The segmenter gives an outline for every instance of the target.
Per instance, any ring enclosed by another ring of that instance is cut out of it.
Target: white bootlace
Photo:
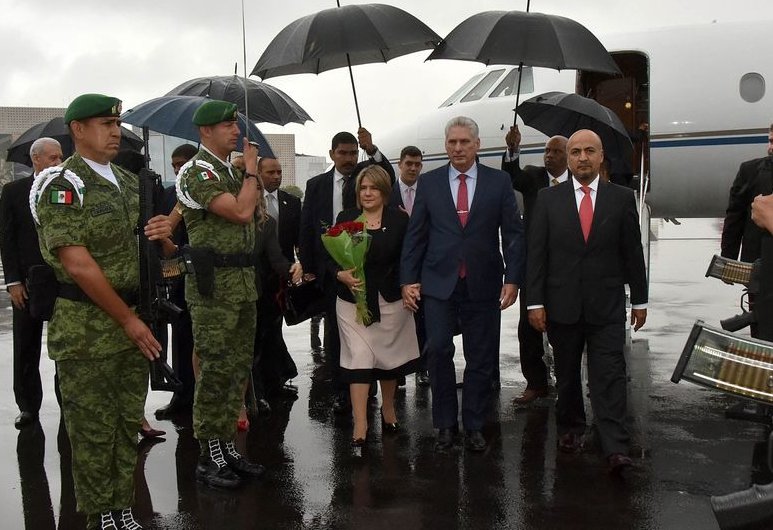
[[[133,518],[133,514],[131,508],[127,508],[122,510],[121,515],[121,522],[125,530],[143,530],[143,527]]]
[[[238,452],[235,447],[235,445],[233,441],[229,441],[227,442],[226,443],[226,450],[231,457],[237,460],[241,459],[243,457]]]
[[[219,439],[209,439],[208,442],[210,457],[218,466],[220,468],[227,466],[226,462],[223,455],[222,450]]]
[[[111,512],[105,512],[100,514],[100,530],[119,530],[116,523]]]

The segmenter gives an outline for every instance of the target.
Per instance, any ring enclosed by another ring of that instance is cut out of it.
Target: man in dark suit
[[[195,379],[193,369],[193,336],[191,316],[184,295],[184,281],[176,278],[172,287],[171,297],[174,303],[183,310],[171,323],[172,339],[172,357],[175,373],[182,383],[182,388],[174,393],[169,403],[155,411],[156,419],[168,419],[179,414],[191,414],[195,390]],[[189,242],[186,228],[180,212],[175,209],[177,205],[177,198],[175,185],[171,185],[164,192],[164,210],[172,217],[179,221],[174,230],[172,240],[180,249]],[[198,148],[190,144],[182,144],[173,150],[171,157],[171,165],[176,176],[182,167],[198,153]]]
[[[15,426],[20,429],[37,421],[42,399],[42,385],[39,370],[43,321],[30,317],[27,304],[26,281],[30,267],[45,264],[39,248],[37,234],[29,205],[29,194],[35,176],[45,169],[62,163],[62,152],[60,144],[52,138],[41,138],[32,143],[30,151],[35,175],[5,184],[0,197],[0,252],[6,284],[13,307],[14,391],[16,402],[20,412],[15,421]]]
[[[508,148],[502,158],[502,169],[510,174],[513,188],[522,193],[524,208],[524,223],[528,238],[529,222],[539,190],[567,181],[570,175],[567,168],[566,138],[562,136],[555,136],[549,139],[545,146],[544,159],[544,166],[532,166],[520,167],[519,150],[521,134],[517,126],[511,128],[505,138]],[[529,325],[526,304],[526,297],[522,288],[520,300],[520,314],[518,328],[519,347],[521,370],[527,382],[526,390],[513,400],[516,404],[525,405],[548,394],[548,370],[543,360],[544,352],[542,334]]]
[[[420,149],[414,146],[406,146],[401,151],[398,165],[399,177],[396,181],[397,185],[393,186],[389,204],[394,205],[403,210],[410,216],[414,205],[418,180],[423,164],[423,155]],[[415,313],[415,322],[420,354],[421,353],[419,370],[415,373],[417,386],[428,387],[430,384],[425,347],[426,341],[425,322],[423,304],[419,304],[419,308]]]
[[[283,317],[276,299],[281,286],[279,277],[269,266],[260,269],[262,290],[258,303],[258,327],[256,342],[258,364],[254,374],[254,381],[260,408],[265,411],[271,410],[266,399],[279,396],[282,392],[297,393],[297,388],[285,383],[298,375],[297,368],[289,353],[282,334]],[[300,230],[301,200],[279,188],[282,182],[282,169],[279,160],[269,157],[261,157],[258,164],[258,172],[264,187],[264,197],[268,214],[277,221],[277,232],[279,245],[284,256],[290,263],[294,263]]]
[[[560,450],[567,452],[579,452],[586,426],[581,377],[582,350],[587,346],[588,372],[591,401],[602,449],[613,473],[633,464],[627,455],[629,436],[625,425],[626,409],[626,370],[623,352],[625,343],[625,283],[629,283],[632,303],[631,324],[636,331],[646,322],[647,282],[636,204],[632,190],[599,179],[599,169],[604,157],[601,141],[593,131],[580,130],[568,140],[568,161],[573,177],[570,181],[540,191],[530,223],[526,295],[530,323],[540,332],[547,331],[554,352],[558,398],[556,412]]]
[[[349,397],[348,385],[341,383],[338,377],[340,361],[340,342],[335,314],[337,280],[328,272],[326,253],[320,238],[326,227],[333,225],[337,216],[342,210],[356,206],[354,177],[365,167],[375,163],[383,167],[390,175],[394,183],[394,172],[390,164],[373,143],[371,134],[362,127],[358,131],[359,145],[369,154],[369,159],[358,164],[358,138],[347,132],[340,132],[333,137],[329,155],[334,165],[332,169],[311,179],[307,183],[301,213],[301,222],[299,240],[299,256],[304,272],[315,274],[327,299],[324,338],[324,349],[331,367],[335,397],[333,405],[334,412],[341,413],[349,410]]]
[[[747,161],[742,163],[730,189],[728,205],[723,227],[721,241],[721,255],[726,258],[737,259],[746,262],[753,262],[760,257],[762,236],[765,232],[751,221],[751,208],[754,198],[759,195],[770,195],[773,191],[773,123],[769,128],[767,152],[768,156]],[[751,327],[751,336],[757,336],[757,327],[755,323]],[[754,295],[750,294],[749,298],[750,308],[754,303]]]
[[[483,451],[488,447],[482,431],[488,410],[499,348],[501,311],[515,302],[523,274],[525,255],[523,228],[511,183],[506,173],[475,163],[480,144],[477,124],[467,117],[455,117],[445,127],[445,147],[451,163],[422,175],[404,244],[401,262],[401,284],[405,306],[416,311],[419,298],[423,301],[427,323],[427,351],[432,393],[433,424],[438,430],[435,448],[440,452],[452,448],[458,424],[458,411],[453,336],[457,324],[461,327],[466,364],[463,380],[462,414],[466,447],[473,451]]]

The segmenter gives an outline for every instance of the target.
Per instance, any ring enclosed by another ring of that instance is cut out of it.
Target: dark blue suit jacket
[[[461,261],[465,260],[467,284],[470,300],[499,299],[503,282],[520,286],[524,276],[526,252],[523,227],[509,176],[505,172],[478,164],[478,176],[467,223],[463,229],[457,213],[451,191],[447,165],[421,175],[403,248],[400,281],[401,285],[421,283],[422,294],[443,300],[449,299],[456,285]]]

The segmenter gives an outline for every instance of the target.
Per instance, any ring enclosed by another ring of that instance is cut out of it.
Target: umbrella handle
[[[356,91],[350,59],[348,52],[346,56],[348,68],[353,94],[358,124],[358,128],[361,128],[362,126],[361,118],[359,109],[357,96]]]
[[[516,94],[516,102],[514,110],[514,116],[513,127],[517,126],[518,109],[520,93],[522,76],[523,63],[521,62],[518,67],[518,80]],[[528,12],[528,7],[527,10]]]

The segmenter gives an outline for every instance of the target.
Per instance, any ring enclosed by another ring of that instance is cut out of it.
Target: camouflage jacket
[[[236,167],[230,170],[216,157],[203,148],[180,170],[177,181],[177,190],[178,198],[183,206],[183,216],[188,233],[190,245],[196,248],[208,247],[218,254],[253,253],[255,246],[255,221],[242,225],[233,223],[207,210],[212,200],[223,193],[239,194],[244,176]],[[213,300],[239,303],[257,300],[254,266],[247,268],[216,268]],[[201,303],[205,300],[196,289],[195,275],[186,277],[186,300],[190,303]]]
[[[139,283],[138,241],[136,233],[139,211],[138,177],[114,165],[111,166],[121,190],[93,171],[77,152],[63,163],[62,167],[76,176],[65,177],[61,169],[41,192],[37,180],[33,186],[31,199],[38,222],[38,234],[41,251],[46,262],[54,269],[57,279],[63,283],[74,283],[58,259],[56,249],[68,246],[84,246],[100,267],[111,285],[118,290],[138,289]],[[48,327],[48,355],[55,360],[105,358],[117,352],[134,348],[133,344],[115,321],[94,304],[57,298],[53,316]]]

